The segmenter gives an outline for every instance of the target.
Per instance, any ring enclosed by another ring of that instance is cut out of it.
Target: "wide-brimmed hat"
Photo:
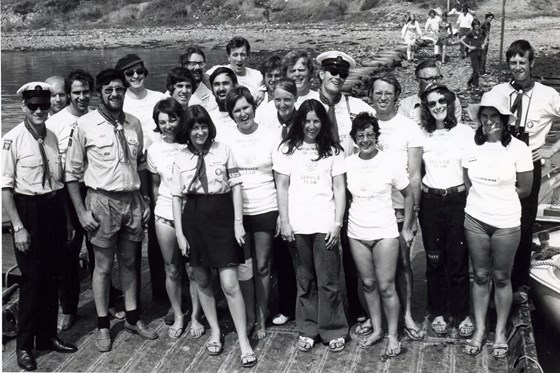
[[[474,122],[479,123],[478,116],[481,107],[492,107],[496,109],[501,115],[505,115],[509,116],[508,124],[510,124],[516,121],[517,117],[510,111],[508,103],[509,100],[504,96],[499,95],[495,93],[488,92],[483,95],[479,104],[469,104],[468,109],[469,116]]]

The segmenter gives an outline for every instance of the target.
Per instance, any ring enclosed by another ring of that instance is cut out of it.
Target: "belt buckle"
[[[448,189],[441,189],[443,190],[443,194],[440,195],[445,196],[448,194]]]

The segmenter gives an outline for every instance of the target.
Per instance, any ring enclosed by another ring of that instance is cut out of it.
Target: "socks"
[[[134,310],[128,311],[126,311],[126,318],[127,322],[131,325],[137,325],[135,324],[139,321],[139,317],[138,312],[135,308]]]
[[[102,317],[98,316],[98,318],[97,325],[98,329],[105,329],[103,328],[109,329],[110,327],[109,316],[104,316]]]

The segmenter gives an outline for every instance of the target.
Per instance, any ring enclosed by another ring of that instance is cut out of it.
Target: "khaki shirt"
[[[131,159],[127,162],[125,158],[125,154],[113,125],[105,120],[96,110],[78,118],[78,124],[69,143],[66,162],[66,182],[78,181],[83,177],[86,186],[95,189],[101,189],[107,191],[137,191],[140,187],[140,180],[137,172],[146,168],[143,152],[143,135],[141,125],[137,118],[125,112],[125,122],[123,126],[125,136]]]
[[[47,128],[44,140],[44,147],[47,158],[51,176],[51,186],[46,179],[44,188],[43,185],[43,162],[38,142],[29,131],[22,122],[7,133],[2,140],[3,146],[1,161],[2,188],[12,188],[14,193],[28,195],[40,195],[49,193],[53,191],[60,190],[64,185],[62,180],[63,172],[62,164],[59,152],[58,141],[54,133]]]

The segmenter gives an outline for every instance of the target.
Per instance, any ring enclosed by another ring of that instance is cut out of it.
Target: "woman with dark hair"
[[[273,238],[277,228],[278,211],[276,190],[272,168],[272,155],[277,147],[278,142],[273,133],[259,124],[254,120],[256,104],[249,90],[243,86],[239,86],[230,90],[227,95],[225,105],[230,116],[236,124],[236,129],[232,130],[226,142],[230,145],[243,179],[242,189],[243,201],[243,225],[247,234],[244,247],[246,262],[240,269],[239,277],[247,310],[249,331],[255,326],[253,339],[263,339],[266,335],[266,320],[268,316],[268,303],[271,286],[271,259]]]
[[[491,355],[496,358],[503,358],[507,356],[508,350],[506,331],[506,324],[512,301],[511,271],[520,236],[521,199],[531,193],[533,164],[529,148],[521,141],[513,137],[509,132],[509,125],[517,119],[500,97],[490,93],[485,93],[479,105],[470,104],[468,109],[471,119],[479,123],[474,142],[465,153],[462,163],[468,196],[466,202],[464,227],[474,274],[472,293],[473,306],[476,326],[472,338],[466,341],[464,352],[470,355],[476,355],[480,352],[486,336],[486,316],[489,303],[491,277],[494,285],[494,302],[497,316],[494,342]]]
[[[223,350],[222,338],[217,316],[211,272],[211,268],[217,268],[220,280],[237,333],[241,352],[241,361],[244,368],[256,365],[256,357],[249,343],[246,326],[246,311],[239,285],[237,266],[244,261],[241,245],[245,242],[244,236],[241,183],[241,176],[229,146],[225,144],[213,141],[216,135],[216,128],[206,110],[198,104],[187,108],[181,119],[180,128],[176,135],[176,141],[181,144],[186,144],[186,148],[176,154],[174,160],[172,184],[173,206],[173,215],[178,245],[183,255],[189,255],[191,264],[198,287],[199,299],[211,329],[211,335],[206,347],[208,354],[212,356],[219,355]]]
[[[439,23],[439,28],[437,44],[441,47],[441,61],[443,65],[446,61],[446,50],[448,45],[451,45],[451,40],[454,36],[453,30],[451,24],[448,20],[448,15],[445,11],[441,16]]]
[[[469,296],[468,254],[463,225],[465,217],[466,191],[461,163],[464,151],[473,141],[473,132],[471,128],[458,122],[454,114],[455,94],[443,85],[435,83],[427,86],[421,97],[421,121],[423,141],[423,152],[422,156],[425,172],[422,183],[419,218],[426,257],[426,271],[428,306],[432,329],[436,334],[443,335],[448,332],[448,324],[452,321],[458,326],[459,336],[470,337],[474,330],[469,314],[470,301]]]
[[[306,352],[311,351],[317,337],[329,344],[329,351],[338,352],[344,350],[348,327],[344,313],[339,280],[340,256],[339,250],[340,230],[342,226],[345,207],[345,195],[344,156],[342,147],[333,140],[332,127],[325,109],[321,102],[311,99],[303,102],[298,111],[286,138],[281,144],[274,160],[282,238],[290,244],[298,285],[298,295],[296,305],[296,322],[300,334],[297,347],[301,351]]]
[[[176,142],[176,134],[180,124],[180,120],[183,112],[181,105],[174,98],[166,98],[156,104],[153,111],[153,119],[156,124],[154,131],[161,136],[161,141],[154,142],[147,152],[147,166],[152,178],[152,200],[156,201],[154,210],[155,220],[155,231],[162,253],[165,265],[166,279],[166,287],[174,317],[174,324],[169,328],[168,335],[172,338],[179,338],[185,329],[184,322],[184,315],[181,308],[181,266],[183,262],[178,248],[173,219],[171,188],[172,179],[173,161],[176,153],[184,149],[185,145]],[[197,287],[192,269],[187,262],[187,271],[190,282],[190,293],[192,306],[191,323],[191,336],[198,339],[204,332],[204,327],[201,323],[201,310],[197,291]]]
[[[459,40],[461,44],[465,46],[471,58],[471,66],[473,70],[472,74],[467,83],[468,87],[479,88],[479,79],[482,66],[482,54],[487,45],[487,36],[481,28],[480,22],[477,18],[472,21],[472,30],[467,33]]]
[[[437,16],[435,10],[431,9],[429,12],[429,16],[425,23],[424,34],[423,39],[432,42],[434,46],[434,56],[437,61],[439,54],[439,46],[437,42],[438,38],[439,28],[441,17]]]
[[[359,343],[361,348],[368,348],[383,339],[381,302],[387,319],[388,329],[388,342],[385,352],[387,356],[395,356],[401,353],[400,343],[398,339],[398,324],[400,305],[395,284],[396,270],[399,257],[399,233],[396,219],[392,205],[392,187],[398,189],[404,197],[405,220],[401,234],[406,244],[410,246],[414,237],[412,230],[415,216],[414,209],[414,198],[405,169],[396,164],[391,156],[377,148],[377,139],[380,134],[379,123],[371,114],[363,112],[354,119],[350,135],[359,149],[359,153],[346,158],[347,185],[352,197],[350,205],[348,221],[348,236],[351,250],[364,290],[364,295],[371,321],[373,332]]]
[[[256,121],[276,133],[280,142],[286,138],[289,128],[292,124],[297,110],[296,105],[298,98],[298,93],[296,84],[292,79],[286,78],[280,78],[275,85],[272,94],[272,100],[264,106],[261,105],[257,111]]]
[[[415,59],[416,45],[418,39],[422,38],[422,33],[418,22],[414,14],[408,13],[406,21],[401,31],[401,34],[407,47],[407,61],[411,61]]]

